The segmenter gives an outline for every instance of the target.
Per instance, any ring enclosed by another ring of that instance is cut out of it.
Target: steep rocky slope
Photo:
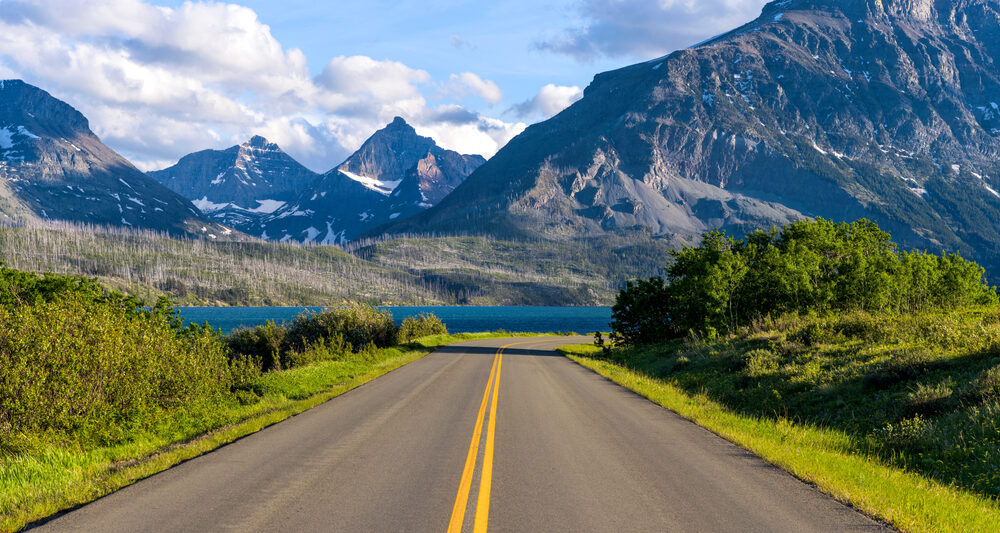
[[[147,173],[172,190],[192,200],[202,212],[221,222],[251,234],[260,235],[260,220],[292,200],[318,176],[281,150],[279,146],[260,136],[254,136],[248,142],[222,150],[205,150],[187,155],[170,168]]]
[[[373,228],[394,220],[400,220],[431,207],[447,195],[485,161],[481,156],[461,154],[440,148],[432,139],[417,135],[416,131],[400,117],[375,133],[341,165],[321,176],[298,195],[297,199],[264,219],[259,232],[268,238],[285,241],[289,240],[313,243],[344,243]]]
[[[232,231],[207,220],[189,201],[146,176],[125,159],[102,143],[90,129],[87,119],[75,109],[38,88],[17,80],[0,80],[0,222],[11,224],[27,224],[43,221],[62,221],[163,231],[175,234],[221,236]]]
[[[1000,68],[1000,4],[995,0],[784,0],[767,4],[758,20],[692,48],[594,77],[582,100],[548,121],[529,127],[434,208],[388,227],[388,232],[453,232],[457,227],[473,233],[560,238],[616,232],[685,238],[717,226],[738,232],[803,216],[821,216],[842,221],[866,216],[879,222],[907,246],[962,251],[991,266],[1000,268]]]

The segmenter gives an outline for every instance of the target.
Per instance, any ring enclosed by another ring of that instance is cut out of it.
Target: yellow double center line
[[[502,345],[496,353],[478,413],[469,449],[448,528],[448,533],[461,533],[479,449],[488,400],[490,400],[490,418],[487,432],[483,464],[478,495],[474,524],[474,533],[484,533],[487,529],[489,510],[491,485],[500,373],[502,367],[503,349],[525,342]],[[492,400],[489,399],[492,387]]]

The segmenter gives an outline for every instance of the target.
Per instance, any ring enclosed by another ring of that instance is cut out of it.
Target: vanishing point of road
[[[135,532],[277,531],[412,532],[483,531],[541,532],[826,531],[878,530],[882,526],[731,443],[610,382],[552,351],[557,345],[590,341],[585,338],[525,338],[471,342],[449,346],[299,415],[116,492],[41,525],[42,531]]]

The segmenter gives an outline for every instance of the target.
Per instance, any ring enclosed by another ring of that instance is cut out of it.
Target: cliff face
[[[654,236],[690,236],[717,226],[738,232],[807,215],[842,220],[866,217],[877,220],[908,246],[962,251],[988,264],[1000,264],[996,250],[1000,240],[1000,74],[1000,9],[996,0],[784,0],[768,4],[758,19],[695,47],[595,77],[583,99],[550,120],[526,129],[435,208],[388,228],[390,232],[445,232],[458,226],[473,232],[558,238],[614,232],[639,232]]]
[[[90,129],[87,119],[75,109],[38,88],[16,80],[0,81],[0,220],[10,223],[26,223],[36,221],[64,221],[155,230],[177,234],[216,235],[227,234],[232,232],[209,221],[187,200],[151,179],[118,154],[103,144]]]

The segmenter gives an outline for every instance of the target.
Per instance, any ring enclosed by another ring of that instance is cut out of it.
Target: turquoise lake
[[[392,312],[394,319],[398,323],[407,317],[423,313],[432,313],[439,316],[451,333],[489,331],[496,330],[542,332],[574,332],[585,334],[608,330],[611,317],[611,309],[606,307],[474,307],[444,306],[417,306],[413,307],[382,307]],[[196,323],[206,323],[226,334],[237,328],[257,326],[271,320],[280,323],[290,320],[304,311],[318,311],[319,307],[181,307],[177,309],[186,321]]]

